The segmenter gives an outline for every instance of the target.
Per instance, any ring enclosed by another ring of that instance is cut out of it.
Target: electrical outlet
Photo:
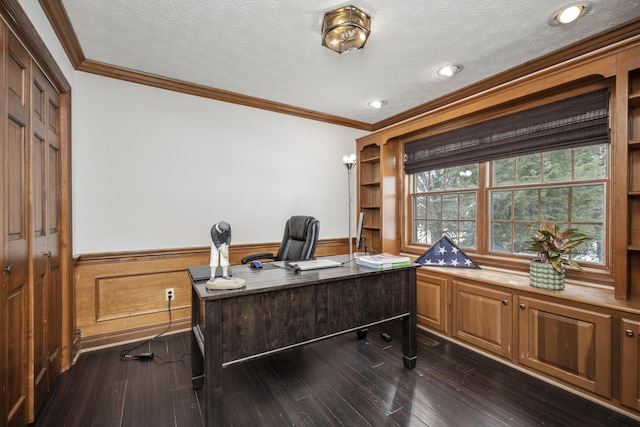
[[[165,290],[165,301],[173,301],[175,298],[174,292],[174,288],[168,288],[166,289]]]

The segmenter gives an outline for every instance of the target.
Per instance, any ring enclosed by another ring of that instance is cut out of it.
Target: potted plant
[[[565,265],[570,265],[582,270],[578,264],[568,258],[576,247],[591,238],[573,228],[562,231],[559,225],[545,221],[540,229],[532,228],[533,233],[530,237],[530,246],[525,250],[537,253],[538,259],[532,260],[530,264],[530,284],[535,287],[557,290],[565,289]]]

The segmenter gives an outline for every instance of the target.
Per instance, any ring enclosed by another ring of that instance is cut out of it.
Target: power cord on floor
[[[154,352],[144,352],[137,355],[130,354],[135,350],[141,346],[146,343],[150,343],[154,340],[158,338],[170,330],[171,325],[172,321],[171,306],[172,297],[170,295],[168,298],[168,306],[169,322],[167,328],[155,336],[146,341],[143,341],[134,347],[129,349],[126,349],[119,353],[122,360],[150,360],[154,359]],[[166,361],[163,360],[164,363],[171,363]]]
[[[162,362],[155,362],[160,365],[175,363],[180,362],[184,362],[184,357],[192,355],[189,353],[183,353],[181,357],[177,359],[171,360],[166,360],[159,356],[155,356],[155,360],[159,359]]]

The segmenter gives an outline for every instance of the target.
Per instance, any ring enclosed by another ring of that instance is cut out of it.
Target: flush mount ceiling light
[[[579,4],[574,4],[570,5],[558,10],[553,14],[551,19],[549,20],[549,24],[553,26],[563,25],[571,23],[575,21],[579,18],[585,15],[589,10],[591,6],[590,3],[581,3]]]
[[[368,105],[373,108],[378,109],[382,108],[385,104],[386,106],[386,101],[382,100],[376,100],[369,102]]]
[[[450,77],[458,73],[463,69],[462,65],[454,64],[449,64],[439,69],[437,72],[438,75],[444,77]]]
[[[347,6],[327,12],[324,17],[322,31],[322,45],[336,52],[341,53],[359,49],[364,47],[370,33],[370,16],[353,6]]]

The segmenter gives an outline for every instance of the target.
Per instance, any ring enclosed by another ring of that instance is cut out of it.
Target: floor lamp
[[[349,218],[348,222],[349,230],[349,260],[353,259],[353,255],[352,224],[352,199],[351,195],[352,183],[352,171],[356,164],[356,156],[357,155],[353,154],[343,156],[343,165],[347,168],[348,184],[348,204]]]

